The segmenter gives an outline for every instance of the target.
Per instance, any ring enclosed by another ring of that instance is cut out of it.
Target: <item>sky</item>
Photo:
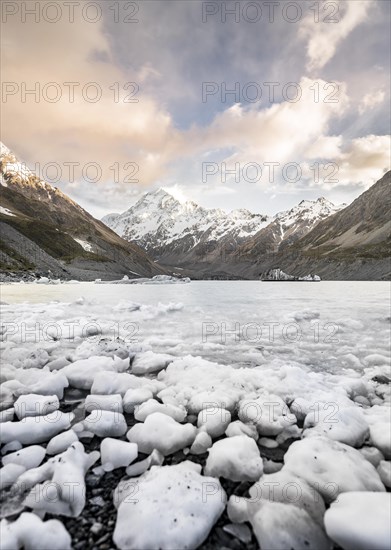
[[[241,208],[269,215],[291,207],[303,200],[324,196],[335,203],[349,203],[390,169],[390,2],[381,0],[255,1],[142,0],[137,2],[119,1],[44,1],[2,1],[2,120],[1,127],[2,141],[42,177],[62,190],[96,217],[128,209],[143,193],[162,187],[181,200],[192,200],[206,207],[229,210]]]

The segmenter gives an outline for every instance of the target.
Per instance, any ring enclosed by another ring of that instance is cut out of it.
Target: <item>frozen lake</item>
[[[339,372],[344,369],[359,370],[389,359],[390,287],[389,282],[346,282],[292,283],[232,281],[194,281],[189,284],[159,285],[97,285],[90,283],[53,285],[19,284],[2,285],[1,300],[9,305],[3,306],[3,323],[13,323],[14,338],[34,344],[51,340],[53,335],[71,346],[80,342],[78,335],[93,343],[103,337],[113,339],[118,336],[136,345],[151,346],[154,351],[170,353],[177,356],[193,355],[235,366],[252,366],[266,364],[272,360],[292,362],[315,371]]]
[[[28,507],[61,518],[57,528],[79,549],[80,518],[87,534],[99,520],[118,548],[158,547],[157,543],[127,543],[129,538],[153,532],[128,519],[136,502],[139,517],[152,524],[158,516],[166,534],[177,521],[181,525],[179,542],[166,547],[221,548],[220,527],[239,517],[254,524],[254,517],[269,517],[264,528],[269,537],[279,539],[282,517],[299,541],[270,547],[332,549],[322,525],[344,525],[344,513],[355,516],[365,535],[380,516],[379,548],[388,548],[390,468],[391,451],[389,361],[389,283],[359,282],[282,283],[206,281],[167,285],[17,284],[1,286],[1,444],[7,463],[2,469],[5,490],[0,497],[0,516],[11,517]],[[187,544],[184,535],[197,527],[197,542],[209,537],[207,545]],[[271,501],[265,492],[271,482],[277,489],[277,502]],[[287,492],[293,485],[300,496],[293,506]],[[257,548],[256,543],[235,543],[234,548]],[[94,539],[83,539],[83,548],[94,548]],[[56,481],[55,500],[46,488]],[[256,483],[243,494],[243,483]],[[67,486],[76,486],[76,492],[67,492]]]

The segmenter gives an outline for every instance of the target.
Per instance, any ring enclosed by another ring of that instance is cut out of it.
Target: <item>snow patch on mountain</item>
[[[15,217],[15,214],[13,213],[8,209],[1,206],[0,207],[0,213],[8,216]]]
[[[244,208],[235,210],[228,213],[221,209],[209,209],[202,207],[191,201],[181,202],[161,188],[157,190],[147,193],[134,205],[122,214],[109,214],[101,220],[122,237],[129,241],[134,241],[146,250],[161,258],[178,254],[185,255],[197,247],[200,257],[203,250],[208,251],[210,245],[216,246],[220,244],[240,246],[252,237],[262,236],[265,230],[277,247],[285,240],[289,242],[307,233],[320,221],[337,212],[346,205],[336,206],[323,197],[314,201],[304,200],[289,210],[280,212],[273,217],[253,213]]]
[[[189,248],[194,247],[202,241],[214,242],[231,232],[238,239],[243,239],[255,233],[270,222],[271,218],[261,214],[253,214],[245,209],[234,210],[228,213],[221,209],[207,209],[198,205],[193,201],[180,202],[161,188],[155,191],[145,194],[137,203],[122,214],[110,214],[104,217],[102,221],[126,240],[135,241],[146,249],[154,248],[154,244],[157,239],[161,243],[170,244],[180,239],[189,238]]]
[[[82,246],[83,249],[88,252],[93,252],[93,248],[91,244],[88,242],[78,238],[74,238],[75,241]]]

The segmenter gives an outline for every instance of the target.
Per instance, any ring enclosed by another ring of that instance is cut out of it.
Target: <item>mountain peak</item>
[[[173,196],[164,189],[165,188],[160,187],[157,189],[146,193],[147,195],[156,196],[162,196],[160,197],[168,196],[172,197]]]

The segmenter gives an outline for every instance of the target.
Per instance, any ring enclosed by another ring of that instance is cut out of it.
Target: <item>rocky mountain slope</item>
[[[277,267],[297,277],[313,273],[320,275],[323,279],[338,280],[379,280],[391,278],[391,222],[390,218],[391,204],[391,172],[389,172],[348,206],[316,223],[312,228],[303,235],[296,231],[298,238],[289,240],[283,239],[280,245],[274,250],[264,245],[268,242],[265,229],[242,245],[229,257],[225,268],[232,275],[249,278],[258,278],[260,274]]]
[[[191,202],[181,203],[163,190],[148,193],[137,203],[123,214],[114,214],[104,218],[105,222],[126,239],[134,239],[155,258],[166,265],[181,269],[181,273],[197,278],[234,278],[257,279],[260,274],[277,267],[299,278],[313,272],[325,279],[336,280],[340,279],[375,280],[391,278],[390,244],[391,226],[390,214],[391,208],[391,171],[349,205],[335,205],[323,197],[315,201],[302,201],[292,209],[277,214],[272,218],[240,210],[228,214],[220,210],[207,210]]]
[[[51,272],[52,277],[71,278],[90,280],[99,277],[107,279],[115,278],[121,275],[148,276],[165,272],[148,258],[147,254],[137,246],[122,239],[104,224],[93,217],[58,189],[45,182],[27,168],[8,148],[1,144],[0,157],[1,186],[0,215],[1,238],[0,243],[0,272]]]
[[[182,203],[162,189],[146,194],[133,206],[122,214],[110,214],[102,220],[125,239],[136,242],[161,263],[189,270],[194,277],[200,273],[206,276],[223,276],[229,273],[233,274],[231,267],[234,266],[249,254],[253,263],[257,262],[258,258],[268,254],[274,254],[282,247],[289,246],[306,234],[322,220],[340,210],[344,205],[336,206],[324,198],[313,201],[303,201],[292,209],[279,213],[273,217],[252,213],[244,209],[237,210],[227,213],[221,210],[204,208],[193,202]]]
[[[251,213],[246,209],[237,210],[227,213],[219,209],[206,209],[191,201],[182,203],[161,188],[152,192],[146,193],[137,203],[122,214],[110,214],[101,220],[126,240],[135,242],[142,247],[155,259],[164,264],[178,266],[186,265],[191,266],[195,259],[201,258],[216,247],[219,242],[228,239],[237,245],[256,232],[270,221],[267,216]]]
[[[385,279],[391,279],[391,171],[388,171],[383,177],[343,210],[319,223],[314,229],[296,243],[284,260],[285,267],[295,267],[296,271],[306,271],[309,265],[315,266],[317,273],[326,278]]]

